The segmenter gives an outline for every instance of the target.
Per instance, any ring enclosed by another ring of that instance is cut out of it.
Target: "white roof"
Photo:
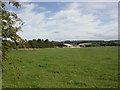
[[[68,46],[72,46],[74,45],[68,44],[62,44]]]

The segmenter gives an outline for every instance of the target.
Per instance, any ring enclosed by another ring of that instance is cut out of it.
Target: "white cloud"
[[[46,10],[46,8],[44,7],[39,7],[40,10]]]
[[[118,2],[120,0],[18,0],[16,1],[23,2]]]
[[[84,3],[88,6],[82,6],[85,4],[81,3],[69,3],[71,4],[67,4],[65,9],[59,10],[61,11],[55,12],[47,11],[47,9],[44,9],[45,11],[38,13],[33,10],[39,7],[35,4],[24,4],[24,9],[20,12],[18,12],[20,17],[25,21],[25,24],[23,28],[23,32],[19,32],[19,33],[23,38],[28,39],[41,38],[45,39],[47,38],[51,40],[64,40],[68,39],[72,40],[89,39],[106,39],[104,40],[113,39],[117,39],[117,28],[118,26],[116,21],[110,22],[108,22],[102,25],[100,25],[104,22],[100,20],[99,15],[94,15],[93,11],[86,14],[83,13],[83,10],[89,9],[93,10],[108,9],[109,12],[105,12],[102,14],[111,14],[110,18],[111,17],[114,17],[114,19],[118,17],[115,15],[113,10],[116,10],[116,8],[110,10],[107,6],[104,6],[107,4],[96,3],[95,5],[91,3]],[[49,17],[45,16],[47,15],[50,14],[50,16]],[[107,18],[107,16],[104,17]],[[39,8],[41,8],[40,6]],[[43,6],[42,8],[44,8]],[[97,12],[99,12],[98,10]]]

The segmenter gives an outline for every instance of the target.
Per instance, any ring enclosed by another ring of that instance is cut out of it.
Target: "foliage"
[[[54,42],[53,41],[49,41],[47,38],[46,40],[40,39],[35,40],[37,39],[32,39],[34,40],[29,40],[28,43],[30,48],[53,48],[54,46]]]
[[[23,25],[23,21],[17,16],[18,15],[12,12],[8,12],[10,11],[6,10],[6,6],[9,4],[14,6],[18,8],[21,6],[19,2],[17,2],[14,0],[10,0],[5,2],[0,1],[0,13],[1,11],[0,18],[1,30],[0,35],[1,35],[3,39],[2,44],[2,52],[3,58],[4,60],[6,56],[6,52],[7,54],[9,47],[10,49],[10,44],[8,40],[10,40],[15,43],[16,47],[18,44],[21,44],[25,41],[16,33],[19,31],[21,31],[21,25]],[[19,26],[16,26],[16,23],[19,23]]]

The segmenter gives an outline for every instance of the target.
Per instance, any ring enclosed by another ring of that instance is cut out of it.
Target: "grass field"
[[[9,60],[4,62],[5,68],[4,72],[3,73],[3,88],[53,88],[113,88],[118,86],[118,80],[117,82],[118,72],[118,48],[116,47],[95,47],[93,48],[73,48],[75,49],[69,48],[59,48],[43,49],[26,51],[18,50],[12,50],[8,55],[12,58]]]

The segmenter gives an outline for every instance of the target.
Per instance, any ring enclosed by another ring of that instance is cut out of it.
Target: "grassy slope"
[[[12,64],[10,60],[5,62],[6,68],[6,69],[3,73],[3,87],[9,87],[34,88],[55,88],[57,87],[62,88],[60,87],[69,88],[94,88],[117,87],[117,78],[118,70],[117,72],[118,64],[118,55],[117,48],[115,47],[100,47],[98,48],[88,48],[70,49],[66,48],[62,49],[42,49],[31,51],[12,51],[8,54],[13,58],[12,62]]]

